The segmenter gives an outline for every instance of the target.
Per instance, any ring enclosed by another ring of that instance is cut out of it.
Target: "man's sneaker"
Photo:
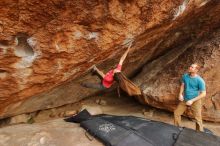
[[[213,132],[210,130],[206,128],[204,128],[204,133],[211,134],[213,135]]]

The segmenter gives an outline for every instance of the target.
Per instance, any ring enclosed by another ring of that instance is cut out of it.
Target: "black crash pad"
[[[107,146],[220,146],[220,138],[211,134],[206,133],[193,130],[186,128],[181,128],[168,124],[161,122],[149,120],[142,118],[131,116],[122,116],[104,115],[92,116],[85,111],[80,112],[77,116],[65,119],[65,121],[70,122],[76,122],[80,123],[81,127],[82,127],[92,135],[97,138],[101,141]]]
[[[180,131],[180,129],[174,126],[165,124],[166,123],[152,121],[144,119],[131,116],[117,116],[103,115],[99,117],[94,117],[89,120],[81,122],[81,126],[87,130],[93,135],[98,138],[106,144],[104,145],[111,146],[170,146],[174,144],[176,140],[174,138]]]
[[[186,128],[185,127],[179,136],[174,146],[220,146],[220,138],[214,135],[205,133],[204,132],[200,132],[190,129]]]

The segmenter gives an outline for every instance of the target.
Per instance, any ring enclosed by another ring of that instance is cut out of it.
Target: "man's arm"
[[[183,101],[184,100],[183,95],[184,87],[184,83],[181,83],[179,95],[179,97],[178,97],[180,101]]]
[[[199,90],[200,92],[198,96],[186,102],[187,106],[188,104],[189,106],[193,104],[193,102],[194,102],[206,96],[206,90],[205,83],[203,79],[200,79],[202,80],[198,80],[200,81],[199,84]]]
[[[206,91],[201,91],[201,93],[196,97],[192,99],[187,101],[186,104],[190,106],[191,105],[196,101],[206,96]]]
[[[192,99],[190,99],[194,102],[206,96],[206,91],[201,91],[201,93],[196,97]]]

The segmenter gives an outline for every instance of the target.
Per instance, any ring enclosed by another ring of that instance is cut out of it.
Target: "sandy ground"
[[[148,119],[159,121],[171,124],[173,124],[173,113],[171,112],[166,111],[154,108],[149,106],[143,105],[142,105],[133,98],[131,97],[124,97],[118,98],[117,95],[115,96],[107,96],[99,97],[102,99],[106,101],[107,103],[105,106],[101,106],[104,112],[104,113],[108,114],[119,115],[131,115],[141,117]],[[204,121],[204,127],[210,129],[216,135],[220,136],[220,123],[216,123]],[[195,124],[194,120],[186,117],[182,117],[182,126],[185,127],[195,129]],[[93,102],[89,102],[96,100],[92,98],[87,101],[85,101],[85,104],[87,104],[87,102],[91,104]]]
[[[96,139],[91,136],[87,135],[85,130],[79,126],[79,124],[64,122],[62,113],[66,111],[71,111],[78,110],[82,106],[86,106],[94,109],[93,112],[109,114],[114,115],[130,115],[163,122],[173,124],[173,113],[158,109],[138,103],[134,98],[126,96],[119,97],[115,93],[111,94],[106,94],[101,96],[97,96],[91,97],[77,103],[63,106],[55,109],[41,111],[37,113],[33,120],[36,121],[32,124],[22,124],[8,125],[3,128],[0,128],[0,146],[15,146],[20,145],[27,146],[32,145],[41,146],[42,144],[46,144],[56,146],[68,145],[71,146],[94,146],[92,145],[100,146],[104,145]],[[215,133],[213,134],[220,136],[220,123],[216,123],[204,122],[205,127],[209,129]],[[183,117],[182,122],[182,126],[194,129],[195,128],[195,124],[191,119]],[[96,100],[102,100],[102,104],[98,104]]]
[[[154,108],[146,105],[142,105],[132,97],[126,96],[128,95],[123,95],[120,97],[113,91],[114,92],[110,93],[103,94],[99,96],[90,97],[81,101],[77,103],[65,105],[54,109],[50,109],[36,112],[37,113],[31,113],[34,115],[32,121],[34,123],[39,123],[48,121],[58,119],[64,118],[64,115],[65,111],[73,111],[78,112],[82,106],[88,106],[94,108],[96,113],[101,113],[100,112],[100,110],[97,112],[96,108],[101,109],[102,113],[106,114],[117,115],[130,115],[158,121],[161,121],[166,123],[173,124],[173,113],[171,112],[166,111]],[[204,126],[214,132],[214,134],[220,136],[220,123],[215,123],[204,121]],[[182,117],[182,126],[185,127],[195,129],[195,124],[192,119],[184,117]],[[1,123],[1,127],[20,124],[19,123],[15,124],[10,124],[6,122],[6,124]],[[106,104],[97,104],[97,100],[102,100]]]
[[[103,113],[107,114],[116,115],[130,115],[158,121],[161,121],[166,123],[173,124],[173,113],[151,107],[146,105],[142,105],[138,102],[132,97],[125,96],[125,95],[119,98],[117,94],[115,93],[111,93],[113,94],[107,94],[100,96],[91,97],[84,100],[76,104],[71,105],[67,105],[57,109],[53,109],[53,113],[58,113],[65,110],[77,110],[83,105],[93,107],[98,107],[102,109]],[[220,123],[215,123],[204,121],[204,126],[214,132],[214,134],[220,136]],[[183,127],[185,127],[195,129],[195,124],[192,119],[184,117],[182,117],[182,123]],[[40,122],[47,119],[48,117],[51,118],[51,111],[49,112],[45,112],[44,110],[45,114],[40,114],[36,117],[35,121],[37,122],[39,121]],[[106,104],[102,105],[96,103],[97,99],[100,99],[106,102]],[[57,118],[55,115],[53,118]]]

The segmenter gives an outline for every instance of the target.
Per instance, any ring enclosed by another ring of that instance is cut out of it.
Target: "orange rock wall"
[[[184,43],[195,42],[195,40],[206,36],[219,26],[219,18],[218,14],[219,6],[219,1],[185,0],[114,0],[96,0],[88,1],[80,0],[76,1],[60,0],[47,1],[33,0],[16,1],[10,0],[0,1],[0,84],[0,116],[1,118],[18,114],[60,106],[65,104],[72,103],[91,95],[97,91],[83,88],[79,85],[82,81],[95,80],[88,73],[90,67],[95,64],[100,68],[105,71],[111,68],[117,63],[120,56],[125,50],[127,42],[134,40],[134,44],[128,57],[123,67],[123,71],[130,76],[136,75],[144,64],[155,59],[170,50]]]
[[[203,103],[203,112],[202,112],[204,120],[220,122],[220,115],[219,111],[220,107],[220,90],[219,86],[220,78],[219,68],[220,58],[220,30],[217,31],[210,35],[210,37],[202,40],[196,45],[187,49],[184,53],[179,56],[175,60],[170,63],[165,62],[161,59],[158,59],[158,62],[164,63],[163,69],[159,71],[155,70],[155,67],[152,71],[149,64],[145,66],[145,70],[149,71],[144,75],[152,77],[149,79],[143,77],[145,76],[139,76],[138,79],[136,77],[136,81],[141,79],[144,82],[141,82],[140,86],[143,90],[145,97],[143,103],[152,105],[156,107],[173,111],[176,107],[179,102],[178,99],[178,95],[180,87],[180,81],[183,74],[187,72],[187,70],[191,63],[197,62],[202,66],[199,73],[201,77],[203,77],[206,83],[207,92],[207,96],[202,99]],[[191,110],[187,110],[186,115],[188,116],[192,116]],[[156,74],[152,74],[156,72]]]

